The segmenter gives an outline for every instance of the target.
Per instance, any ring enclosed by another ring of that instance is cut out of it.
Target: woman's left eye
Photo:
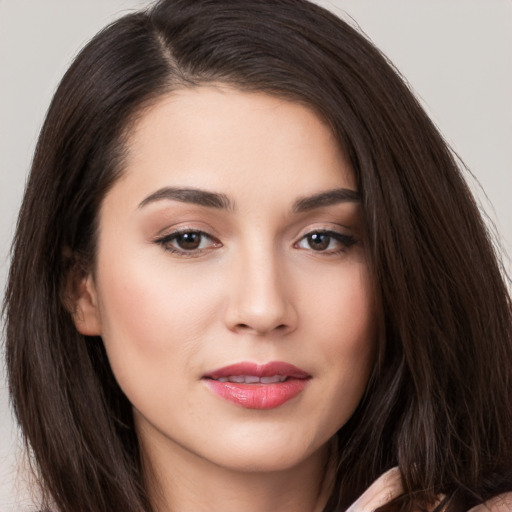
[[[164,236],[156,240],[156,243],[163,246],[168,251],[182,255],[193,255],[202,252],[211,248],[220,247],[221,243],[209,235],[201,231],[195,230],[182,230]]]
[[[357,242],[352,235],[347,235],[333,231],[315,231],[307,234],[296,243],[297,248],[312,250],[316,252],[335,253],[342,252],[344,251]]]

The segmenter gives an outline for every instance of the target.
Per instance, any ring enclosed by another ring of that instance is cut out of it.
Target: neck
[[[209,512],[213,511],[232,512],[267,512],[272,509],[282,512],[321,512],[327,501],[330,489],[325,477],[328,470],[329,446],[325,446],[304,460],[290,468],[273,471],[233,470],[216,465],[179,446],[173,446],[171,450],[163,450],[156,446],[146,445],[142,447],[145,478],[150,500],[156,512]]]

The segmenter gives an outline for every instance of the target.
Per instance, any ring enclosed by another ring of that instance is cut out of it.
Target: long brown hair
[[[51,104],[38,144],[18,223],[5,303],[7,367],[13,405],[45,494],[45,507],[53,501],[61,512],[139,512],[152,510],[145,491],[131,407],[112,375],[101,340],[80,335],[74,327],[65,299],[70,273],[84,272],[94,264],[98,209],[105,194],[123,171],[125,137],[142,111],[165,93],[214,81],[229,84],[241,90],[260,91],[306,104],[328,122],[353,166],[361,195],[368,234],[367,251],[380,309],[379,357],[364,397],[354,415],[338,433],[338,468],[327,511],[344,510],[379,474],[394,465],[400,465],[406,494],[387,508],[407,511],[413,506],[427,506],[443,493],[447,511],[458,512],[512,487],[512,317],[510,300],[489,235],[459,169],[460,165],[402,80],[377,49],[347,24],[324,9],[302,0],[162,0],[148,11],[127,15],[100,32],[80,53],[64,77]]]

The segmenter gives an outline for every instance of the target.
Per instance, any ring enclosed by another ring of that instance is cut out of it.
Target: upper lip
[[[215,379],[233,376],[242,376],[271,377],[276,375],[285,376],[290,378],[305,379],[312,377],[307,372],[289,363],[275,361],[261,364],[250,362],[243,362],[237,363],[216,369],[202,376],[205,378]]]

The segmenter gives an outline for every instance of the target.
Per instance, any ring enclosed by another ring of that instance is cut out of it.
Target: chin
[[[297,435],[291,435],[283,431],[280,435],[270,435],[266,433],[262,433],[251,436],[228,436],[226,443],[216,443],[216,447],[221,449],[211,456],[211,461],[216,461],[218,465],[237,471],[259,473],[278,472],[288,470],[299,465],[313,457],[318,456],[323,458],[327,450],[329,439],[319,442],[312,443],[310,439],[299,439]]]

